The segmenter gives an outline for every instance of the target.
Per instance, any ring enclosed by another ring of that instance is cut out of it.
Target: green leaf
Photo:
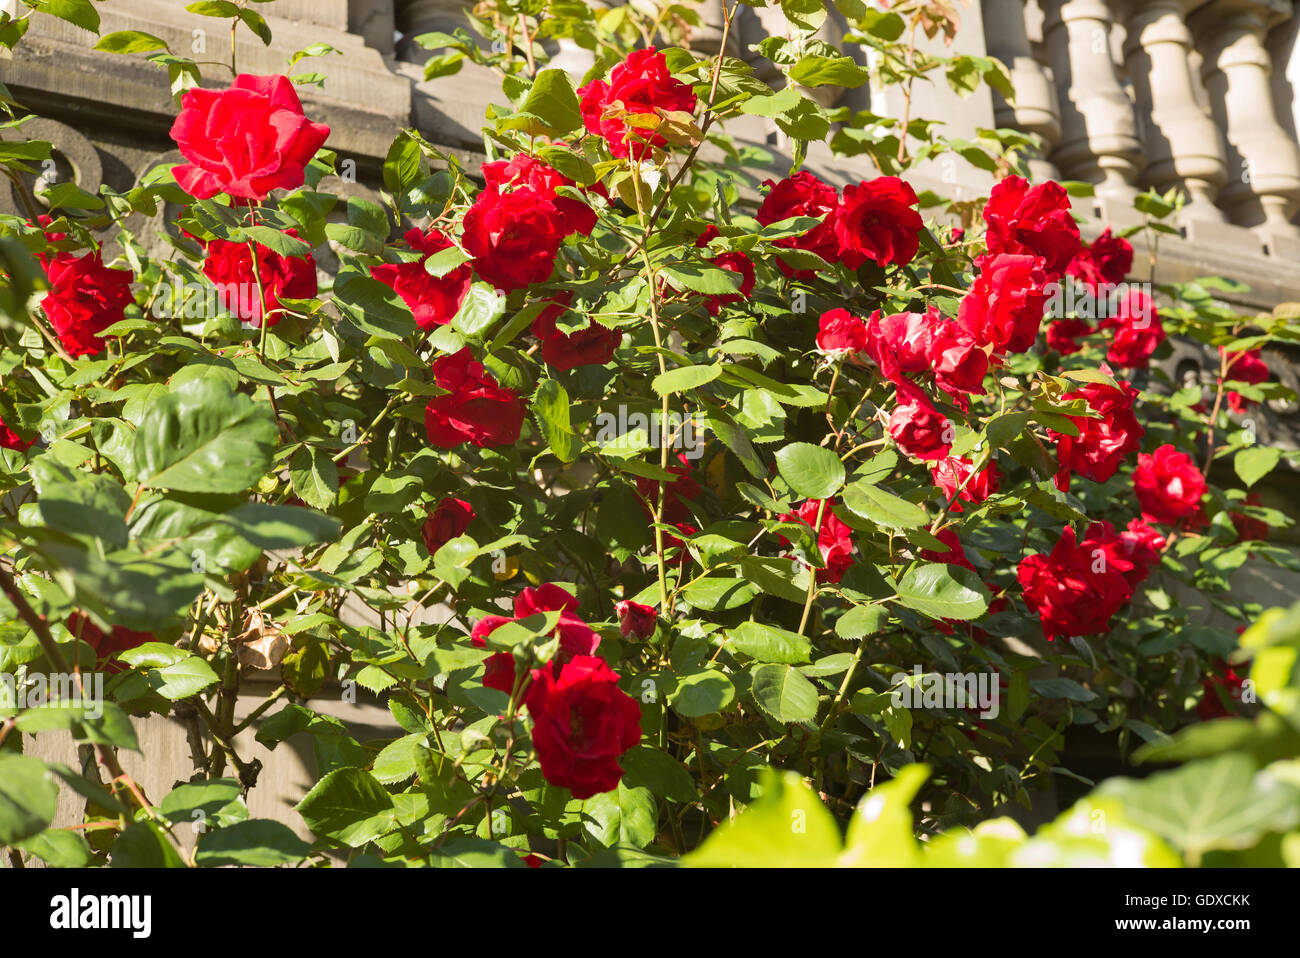
[[[177,663],[149,671],[146,676],[149,686],[160,695],[170,701],[178,701],[192,696],[218,683],[220,679],[205,660],[197,656],[189,655]]]
[[[679,677],[676,688],[668,698],[669,705],[682,717],[695,718],[713,714],[728,708],[734,700],[735,688],[730,678],[719,670],[707,669]]]
[[[453,328],[468,338],[476,338],[487,329],[505,312],[507,300],[486,283],[474,282],[471,287],[452,322]]]
[[[830,57],[815,55],[802,57],[791,69],[789,75],[792,80],[805,86],[814,87],[828,85],[849,88],[856,88],[866,82],[869,77],[869,72],[847,56]]]
[[[727,642],[728,648],[761,662],[795,664],[810,661],[811,643],[809,639],[797,633],[747,620],[731,630]]]
[[[583,120],[578,101],[569,76],[561,69],[545,69],[538,73],[520,111],[540,118],[550,133],[558,137],[582,128]]]
[[[1254,445],[1239,450],[1234,457],[1233,464],[1236,474],[1248,488],[1252,486],[1271,471],[1280,462],[1281,450],[1275,447]]]
[[[328,452],[319,447],[307,445],[301,448],[292,456],[289,468],[291,484],[297,496],[313,508],[320,510],[329,510],[336,502],[339,479],[336,466]]]
[[[942,563],[924,563],[910,569],[899,582],[897,588],[899,601],[906,606],[936,619],[971,620],[983,615],[988,608],[989,594],[985,585],[974,572],[965,568]]]
[[[94,46],[95,50],[118,54],[127,54],[157,50],[168,50],[169,48],[165,41],[151,34],[134,30],[124,30],[103,35]]]
[[[283,823],[267,819],[251,819],[204,832],[198,841],[194,861],[201,867],[215,867],[229,865],[252,867],[272,867],[300,861],[310,853],[310,846]]]
[[[620,758],[620,764],[624,771],[623,783],[630,787],[645,787],[660,798],[683,803],[693,803],[699,800],[698,791],[693,778],[685,766],[665,752],[647,745],[635,747]]]
[[[845,469],[840,459],[829,449],[804,442],[795,442],[784,447],[776,453],[776,459],[781,478],[799,495],[808,499],[827,499],[840,489],[845,479]]]
[[[842,841],[835,819],[796,772],[763,769],[760,797],[735,818],[718,827],[697,850],[681,859],[683,865],[694,867],[766,867],[771,868],[830,867],[835,865],[841,851]]]
[[[724,296],[738,293],[742,279],[741,275],[734,271],[715,266],[709,266],[692,263],[682,263],[672,266],[660,267],[660,273],[668,278],[676,288],[690,290],[712,296]]]
[[[248,489],[268,471],[277,438],[275,420],[269,406],[258,404],[214,380],[191,380],[153,402],[143,416],[135,434],[133,455],[140,482],[146,486],[192,492],[236,493]]]
[[[910,803],[931,772],[927,765],[909,765],[899,770],[893,779],[869,790],[862,798],[850,822],[841,864],[845,866],[872,867],[908,867],[916,864],[921,850],[914,836]]]
[[[119,834],[110,851],[110,866],[116,868],[182,868],[186,865],[160,826],[152,821],[134,823]]]
[[[574,433],[570,419],[569,394],[557,380],[547,379],[541,381],[530,405],[541,432],[551,449],[562,462],[571,462],[576,460],[582,448],[582,438]]]
[[[44,763],[34,758],[18,755],[0,756],[0,844],[15,844],[43,832],[49,825],[55,814],[58,790]]]
[[[296,506],[249,503],[229,511],[222,516],[222,523],[233,527],[242,538],[264,550],[281,550],[298,548],[335,539],[341,530],[339,520],[310,509]]]
[[[757,705],[775,720],[783,724],[812,721],[816,716],[818,705],[817,691],[810,681],[791,665],[759,665],[752,670],[751,693]]]
[[[55,868],[82,868],[90,864],[92,854],[89,844],[81,834],[63,829],[48,829],[23,841],[17,846],[25,852],[38,858]]]
[[[348,767],[334,770],[319,781],[296,807],[313,834],[331,838],[350,847],[358,847],[396,828],[396,811],[391,797],[373,777],[361,769]]]
[[[657,809],[654,797],[649,788],[632,786],[622,779],[615,788],[587,799],[583,803],[582,821],[584,830],[589,837],[607,848],[621,843],[642,849],[654,840],[657,826]]]
[[[859,480],[847,486],[842,497],[844,504],[851,512],[884,528],[895,529],[911,529],[921,527],[929,523],[929,517],[924,507],[908,501],[865,480]]]
[[[723,371],[720,365],[691,365],[670,369],[656,376],[652,384],[654,391],[661,397],[673,394],[686,392],[704,385],[718,378]]]
[[[64,20],[93,33],[98,33],[100,26],[100,17],[90,0],[41,0],[39,7],[41,11]]]
[[[1242,849],[1252,847],[1265,832],[1285,832],[1300,823],[1300,791],[1265,771],[1257,772],[1253,760],[1245,754],[1229,754],[1187,765],[1173,771],[1158,773],[1142,780],[1111,779],[1102,784],[1095,794],[1097,800],[1113,799],[1118,802],[1127,821],[1163,837],[1186,854],[1194,866],[1206,852],[1217,849]]]

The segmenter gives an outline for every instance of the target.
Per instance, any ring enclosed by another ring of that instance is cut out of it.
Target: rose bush
[[[337,195],[337,156],[289,77],[237,74],[170,57],[181,103],[172,135],[185,160],[129,190],[31,195],[22,176],[47,143],[0,155],[30,208],[1,220],[0,484],[4,494],[0,672],[113,669],[102,715],[60,712],[90,761],[56,774],[91,802],[92,831],[0,810],[0,843],[59,864],[216,864],[342,856],[367,862],[611,863],[663,858],[705,864],[754,864],[751,808],[796,806],[827,822],[826,861],[921,864],[909,822],[877,842],[868,816],[854,816],[844,850],[834,826],[863,801],[921,810],[936,863],[961,863],[955,838],[997,810],[1070,784],[1073,735],[1087,730],[1127,755],[1141,742],[1170,756],[1206,716],[1259,710],[1242,665],[1278,696],[1264,704],[1298,736],[1274,652],[1295,638],[1257,631],[1243,652],[1232,623],[1250,624],[1261,610],[1231,593],[1228,576],[1248,562],[1298,568],[1292,553],[1266,537],[1291,521],[1247,492],[1290,454],[1259,445],[1235,408],[1289,396],[1258,350],[1298,336],[1286,314],[1243,317],[1215,297],[1216,279],[1131,289],[1134,240],[1153,250],[1177,199],[1139,196],[1144,225],[1083,240],[1070,201],[1089,187],[1021,179],[1028,141],[1008,131],[983,131],[978,145],[945,141],[934,126],[819,106],[805,88],[867,82],[867,71],[819,38],[810,4],[781,3],[792,29],[762,49],[786,83],[778,94],[740,60],[692,51],[690,11],[653,21],[632,5],[597,17],[587,5],[480,3],[480,35],[428,34],[431,77],[467,58],[504,72],[506,101],[486,119],[485,162],[469,171],[412,129],[395,138],[382,171],[382,203]],[[194,849],[180,839],[185,799],[143,795],[115,758],[137,744],[130,717],[171,714],[187,724],[197,786],[226,801]],[[847,2],[855,42],[882,52],[904,97],[928,77],[1007,83],[999,63],[970,55],[896,57],[900,36],[943,26],[944,10],[909,2],[885,11]],[[296,808],[308,844],[285,829],[234,830],[261,767],[232,743],[248,727],[266,749],[309,734],[319,774]],[[922,161],[952,155],[1002,174],[982,204],[961,204],[908,182]],[[1133,813],[1116,834],[1147,849],[1149,863],[1200,859],[1215,848]],[[372,742],[311,704],[328,694],[383,702],[401,733]],[[1207,386],[1172,381],[1158,366],[1174,336],[1216,352],[1220,375]],[[768,117],[792,143],[792,160],[736,151],[727,122],[744,114]],[[0,773],[36,762],[17,733],[49,727],[50,718],[16,707],[0,712]],[[844,156],[869,156],[881,175],[837,185],[802,167],[814,141]],[[1091,861],[1064,818],[1027,843],[1023,861]],[[163,200],[180,209],[156,257],[123,224],[125,213],[156,211]],[[547,65],[542,40],[565,36],[597,54],[585,83]],[[1296,825],[1300,792],[1287,785],[1254,830],[1260,844]],[[983,710],[960,688],[928,700],[938,677],[987,677],[999,707]],[[235,720],[240,686],[270,670],[278,687],[250,719]],[[102,49],[155,50],[146,34],[110,35]]]

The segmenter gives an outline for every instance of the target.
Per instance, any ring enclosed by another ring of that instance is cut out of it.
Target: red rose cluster
[[[764,181],[770,189],[757,213],[759,223],[766,226],[794,217],[823,217],[822,223],[802,235],[776,240],[777,247],[805,250],[832,264],[838,262],[856,270],[869,260],[883,266],[893,264],[905,266],[915,257],[919,247],[919,234],[925,226],[917,209],[918,199],[911,186],[896,176],[883,176],[855,185],[845,185],[842,199],[835,189],[806,170],[778,182]],[[809,280],[813,275],[812,270],[794,270],[778,256],[776,265],[789,277]]]
[[[451,322],[459,310],[469,290],[472,278],[470,264],[463,263],[438,278],[429,273],[425,265],[430,256],[454,246],[446,234],[433,227],[426,232],[413,227],[404,236],[407,247],[419,254],[418,259],[392,264],[387,263],[371,267],[371,277],[391,287],[411,310],[417,325],[427,331]]]
[[[509,161],[484,162],[481,169],[487,184],[463,218],[463,248],[473,257],[472,266],[475,274],[505,293],[545,281],[550,277],[559,248],[570,234],[589,235],[596,222],[596,215],[586,203],[556,193],[558,186],[575,187],[574,182],[539,160],[521,153]]]
[[[924,313],[905,313],[882,317],[877,310],[867,322],[839,307],[821,316],[816,347],[825,354],[842,358],[864,355],[878,367],[882,375],[896,385],[896,403],[886,428],[904,453],[925,461],[947,457],[952,439],[952,424],[941,414],[925,391],[908,377],[917,373],[932,375],[936,386],[959,408],[969,408],[969,394],[983,394],[983,378],[988,369],[989,353],[961,326],[945,319],[933,306]]]
[[[218,238],[204,243],[205,255],[202,271],[216,286],[222,305],[240,321],[260,328],[263,322],[274,327],[280,320],[283,307],[281,299],[311,299],[317,295],[318,285],[314,258],[309,251],[304,257],[286,257],[260,244],[256,244],[256,267],[248,243],[226,241]],[[297,231],[291,228],[284,232],[297,239]]]
[[[487,636],[505,623],[547,611],[560,611],[557,630],[560,648],[552,662],[532,670],[522,699],[533,721],[533,741],[544,776],[550,784],[569,789],[580,800],[616,788],[623,774],[617,759],[640,742],[640,710],[635,700],[617,687],[618,677],[596,653],[601,637],[581,619],[576,598],[557,584],[524,589],[515,599],[515,617],[487,616],[475,625],[470,638],[476,646],[485,647]],[[484,685],[512,695],[519,680],[512,654],[500,651],[487,659]]]
[[[648,158],[655,149],[664,147],[668,142],[656,129],[658,123],[648,120],[662,118],[665,113],[693,113],[698,100],[691,86],[671,76],[664,56],[651,47],[632,52],[625,61],[614,66],[607,81],[595,80],[577,90],[584,123],[587,130],[605,140],[613,156],[641,161]],[[629,123],[630,116],[638,118]]]
[[[1024,179],[1013,176],[999,181],[993,188],[984,210],[987,252],[974,261],[978,275],[959,307],[958,322],[981,346],[987,346],[994,357],[1027,351],[1035,342],[1047,304],[1047,285],[1058,281],[1080,248],[1080,238],[1065,189],[1053,181],[1031,186]]]
[[[274,189],[295,190],[305,182],[305,168],[328,137],[330,127],[307,120],[293,82],[283,75],[259,76],[240,74],[226,91],[193,88],[182,96],[182,108],[170,131],[187,163],[174,167],[174,175],[182,190],[201,200],[223,193],[244,204],[264,200]]]
[[[1136,586],[1147,577],[1151,565],[1158,561],[1165,539],[1142,521],[1134,519],[1126,530],[1117,534],[1110,522],[1093,522],[1080,542],[1073,528],[1067,526],[1049,555],[1033,554],[1019,562],[1017,575],[1027,606],[1039,615],[1045,637],[1051,640],[1058,636],[1083,636],[1101,633],[1109,630],[1111,617],[1128,603]]]
[[[432,364],[435,385],[448,392],[431,398],[426,408],[425,422],[428,441],[439,448],[452,449],[466,442],[479,447],[512,446],[518,439],[526,412],[526,401],[513,391],[502,387],[473,357],[467,346],[454,354],[441,357]]]

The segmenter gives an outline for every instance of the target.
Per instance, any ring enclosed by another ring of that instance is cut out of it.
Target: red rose
[[[724,305],[740,301],[749,296],[755,286],[755,274],[752,261],[743,253],[736,251],[727,251],[708,260],[713,265],[740,274],[741,280],[738,293],[734,294],[714,295],[706,297],[706,307],[711,315],[716,316]],[[695,246],[701,249],[720,233],[715,225],[709,225],[697,239]]]
[[[479,447],[512,445],[518,440],[526,410],[526,401],[512,391],[501,387],[471,355],[469,348],[465,347],[453,355],[441,357],[433,363],[432,369],[437,386],[449,392],[431,399],[426,408],[425,423],[429,441],[440,448],[452,449],[467,441]]]
[[[824,567],[816,571],[817,582],[838,583],[853,562],[854,543],[852,537],[852,529],[834,514],[831,501],[827,501],[823,510],[820,500],[807,500],[790,513],[777,516],[781,521],[801,523],[817,533],[817,540]],[[819,508],[822,514],[820,528],[816,525]],[[782,541],[788,546],[789,542],[782,537]]]
[[[214,239],[205,243],[205,258],[202,270],[217,288],[221,304],[241,322],[260,327],[264,316],[268,326],[275,326],[280,320],[283,307],[281,299],[311,299],[317,295],[318,285],[314,259],[310,252],[304,257],[286,257],[260,244],[256,244],[257,263],[256,272],[248,244]],[[296,230],[290,229],[285,233],[296,238]],[[259,301],[259,282],[262,296]]]
[[[613,156],[645,160],[655,148],[666,146],[667,141],[658,132],[644,127],[630,127],[617,113],[641,116],[672,112],[693,113],[698,100],[691,86],[671,76],[664,56],[651,47],[632,52],[625,61],[612,67],[608,83],[597,79],[579,89],[580,107],[586,128],[607,141]]]
[[[641,741],[640,709],[636,701],[617,687],[618,677],[599,657],[580,655],[563,665],[557,674],[549,668],[535,669],[524,700],[533,721],[532,739],[544,777],[551,785],[568,788],[578,800],[617,788],[623,774],[617,759]]]
[[[1166,337],[1157,310],[1147,295],[1136,289],[1129,289],[1118,304],[1116,315],[1106,319],[1099,325],[1099,330],[1115,329],[1114,337],[1107,354],[1108,361],[1116,364],[1133,368],[1146,368],[1150,356]]]
[[[23,452],[30,448],[35,442],[24,440],[16,433],[0,417],[0,448]]]
[[[770,179],[762,184],[770,188],[756,215],[758,222],[765,227],[794,217],[824,217],[823,223],[800,235],[775,240],[776,247],[807,250],[831,264],[839,259],[839,246],[830,217],[838,207],[839,197],[837,190],[804,169],[778,183]],[[779,255],[776,260],[778,266],[786,276],[798,279],[811,279],[815,271],[791,269]]]
[[[1117,381],[1117,388],[1105,383],[1086,383],[1077,390],[1063,395],[1064,400],[1083,399],[1098,418],[1069,416],[1079,431],[1079,436],[1071,436],[1048,429],[1049,437],[1056,443],[1059,467],[1055,480],[1057,488],[1067,490],[1071,473],[1077,473],[1095,482],[1104,482],[1112,477],[1120,464],[1132,453],[1138,450],[1145,431],[1132,411],[1138,391],[1125,381]],[[1109,376],[1110,368],[1103,363],[1101,370]]]
[[[1136,495],[1148,521],[1173,524],[1197,511],[1207,487],[1204,478],[1189,455],[1179,451],[1171,444],[1163,444],[1151,454],[1140,454],[1133,478]]]
[[[931,355],[936,327],[943,320],[932,306],[925,314],[908,312],[882,317],[879,311],[874,312],[868,323],[868,355],[874,360],[884,376],[894,382],[899,382],[904,374],[929,371],[932,365]]]
[[[1090,323],[1086,320],[1074,318],[1068,318],[1054,321],[1047,327],[1046,336],[1046,342],[1049,349],[1055,350],[1062,355],[1070,355],[1082,349],[1082,345],[1078,340],[1091,334],[1093,329]]]
[[[104,350],[105,342],[98,334],[123,319],[126,307],[134,301],[130,286],[135,276],[130,270],[104,267],[99,250],[77,257],[64,253],[58,254],[50,264],[47,273],[51,288],[41,305],[65,350],[73,357],[98,354]]]
[[[956,323],[942,321],[936,324],[934,335],[929,348],[929,360],[935,376],[936,385],[951,397],[955,403],[964,409],[968,407],[968,401],[963,394],[981,394],[985,392],[983,381],[989,367],[989,357],[969,333]]]
[[[915,256],[919,247],[919,235],[925,225],[916,209],[918,198],[909,184],[895,176],[881,176],[857,185],[845,185],[843,192],[843,200],[832,216],[831,225],[840,248],[840,259],[853,270],[870,260],[882,266],[892,264],[906,266]]]
[[[941,488],[946,499],[952,501],[955,494],[958,500],[976,503],[985,501],[998,490],[1000,477],[996,465],[992,463],[975,472],[973,462],[967,458],[949,456],[935,462],[931,469],[935,484]],[[955,500],[949,509],[954,512],[963,512],[962,508]]]
[[[976,264],[979,271],[970,290],[961,301],[957,321],[979,344],[991,346],[995,354],[1024,352],[1033,346],[1046,308],[1046,293],[1044,287],[1048,279],[1041,259],[1030,255],[1010,254],[980,256]]]
[[[646,639],[655,633],[657,622],[655,608],[629,600],[616,602],[616,611],[619,622],[621,635],[626,639]]]
[[[1268,380],[1270,373],[1269,368],[1263,360],[1259,348],[1227,353],[1221,345],[1219,349],[1221,355],[1228,357],[1227,372],[1226,379],[1256,385]]]
[[[676,525],[692,517],[687,505],[701,495],[701,488],[693,477],[690,462],[683,453],[678,453],[678,465],[670,466],[668,470],[679,478],[666,482],[664,492],[665,499],[663,519],[665,523]],[[636,477],[637,490],[649,515],[652,519],[658,500],[659,481],[646,477]]]
[[[1241,511],[1229,511],[1229,517],[1238,535],[1238,541],[1266,540],[1269,536],[1271,528],[1268,522]],[[1258,493],[1251,492],[1245,497],[1243,505],[1260,507],[1261,501]]]
[[[292,82],[286,76],[255,76],[242,73],[224,92],[195,88],[184,93],[181,110],[170,131],[187,163],[174,167],[175,180],[189,194],[203,200],[222,192],[244,202],[264,200],[274,189],[295,190],[305,182],[304,170],[328,137],[330,127],[307,120]]]
[[[935,534],[937,538],[949,547],[944,551],[921,549],[921,557],[928,561],[960,566],[975,571],[975,567],[971,564],[957,535],[952,529],[944,529]]]
[[[431,276],[425,265],[431,255],[451,247],[454,243],[442,232],[432,227],[425,233],[417,228],[413,228],[404,235],[408,246],[421,254],[417,260],[392,264],[383,264],[371,267],[370,273],[373,278],[393,288],[412,312],[416,323],[421,329],[428,330],[451,322],[459,310],[471,286],[472,272],[470,264],[464,263],[440,277]]]
[[[506,292],[545,281],[552,273],[556,255],[566,235],[570,233],[559,210],[546,196],[528,188],[519,188],[503,194],[493,186],[487,186],[479,195],[464,217],[462,237],[465,249],[473,258],[473,270],[479,277]]]
[[[42,229],[43,235],[47,244],[55,244],[67,239],[67,233],[46,230],[42,228],[52,225],[54,220],[48,214],[41,214],[35,223],[28,221],[28,225]],[[43,269],[48,270],[51,262],[59,254],[55,252],[48,252],[44,250],[35,254]]]
[[[887,429],[897,444],[907,455],[924,460],[937,459],[948,455],[952,438],[950,422],[936,409],[922,390],[907,381],[897,383],[897,404],[889,417]]]
[[[475,514],[470,504],[464,500],[448,497],[440,502],[436,510],[430,511],[426,520],[422,527],[422,535],[428,552],[432,556],[447,542],[464,534]]]
[[[1077,279],[1095,293],[1101,285],[1116,285],[1124,281],[1132,267],[1133,248],[1127,240],[1113,235],[1108,227],[1090,244],[1083,244],[1068,265],[1066,272]]]
[[[121,653],[138,647],[155,639],[152,633],[137,631],[114,625],[107,635],[90,621],[88,617],[78,612],[73,612],[66,621],[66,627],[72,634],[91,646],[95,652],[97,661],[101,663]],[[106,667],[106,671],[115,672],[123,670],[120,663],[112,663]]]
[[[1111,617],[1131,598],[1132,588],[1120,566],[1130,567],[1129,562],[1115,562],[1115,554],[1104,545],[1104,531],[1096,523],[1082,543],[1077,543],[1074,529],[1068,526],[1049,555],[1035,554],[1028,556],[1019,563],[1017,574],[1027,605],[1039,615],[1044,634],[1050,641],[1057,636],[1084,636],[1108,631]]]
[[[841,359],[866,350],[868,346],[868,328],[864,320],[851,314],[843,308],[837,308],[822,314],[819,320],[819,331],[815,341],[818,351],[829,356]]]
[[[1123,555],[1135,565],[1133,573],[1126,576],[1133,587],[1147,578],[1150,568],[1159,564],[1162,551],[1167,541],[1165,536],[1142,519],[1136,517],[1130,520],[1125,530],[1118,533],[1118,537],[1123,549]]]
[[[1032,187],[1022,178],[1010,175],[993,186],[983,214],[987,226],[986,243],[990,254],[1027,254],[1042,257],[1046,271],[1056,276],[1065,270],[1080,248],[1080,233],[1072,215],[1069,197],[1064,188],[1055,182],[1045,182]]]
[[[1237,674],[1234,668],[1222,659],[1216,659],[1213,664],[1214,673],[1202,681],[1203,697],[1196,707],[1197,715],[1204,721],[1232,716],[1236,710],[1234,706],[1240,704],[1244,688],[1245,677]]]
[[[573,332],[560,331],[555,321],[567,311],[573,295],[567,292],[553,298],[554,304],[543,310],[533,322],[532,333],[542,344],[542,360],[555,369],[563,371],[586,365],[603,365],[609,362],[622,341],[622,331],[608,328],[591,318],[587,327]]]
[[[559,195],[556,190],[561,187],[578,188],[576,183],[547,164],[521,152],[508,161],[502,160],[481,164],[481,171],[488,187],[502,194],[513,188],[525,189],[552,203],[559,213],[567,236],[577,232],[588,237],[597,223],[597,215],[589,205],[573,197]],[[603,192],[603,187],[598,187],[596,191]]]

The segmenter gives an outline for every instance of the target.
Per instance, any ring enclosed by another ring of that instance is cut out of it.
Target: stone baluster
[[[985,41],[989,53],[1007,66],[1016,95],[1014,104],[1009,103],[999,94],[994,93],[994,117],[998,127],[1010,127],[1037,134],[1042,140],[1041,153],[1029,159],[1030,174],[1034,180],[1059,179],[1059,172],[1047,158],[1058,141],[1061,129],[1056,90],[1046,69],[1033,56],[1025,24],[1024,0],[983,0],[982,7],[985,26]]]
[[[1289,14],[1290,4],[1279,5],[1249,0],[1214,0],[1194,13],[1190,22],[1203,56],[1203,78],[1214,118],[1226,135],[1228,178],[1219,195],[1220,203],[1233,223],[1253,228],[1276,254],[1300,259],[1300,230],[1288,221],[1300,203],[1300,151],[1278,122],[1270,79],[1273,65],[1264,44],[1267,26]]]
[[[1103,218],[1116,223],[1132,217],[1131,204],[1144,160],[1132,103],[1121,84],[1111,54],[1111,14],[1103,0],[1044,0],[1044,43],[1057,86],[1061,125],[1061,137],[1050,158],[1066,177],[1094,183]]]
[[[1183,212],[1183,221],[1189,225],[1195,222],[1222,224],[1227,220],[1215,203],[1215,196],[1228,177],[1221,132],[1207,112],[1197,103],[1189,57],[1193,39],[1185,21],[1184,0],[1136,0],[1129,6],[1124,56],[1142,122],[1141,137],[1147,163],[1142,182],[1162,192],[1176,185],[1185,191],[1189,200]]]

